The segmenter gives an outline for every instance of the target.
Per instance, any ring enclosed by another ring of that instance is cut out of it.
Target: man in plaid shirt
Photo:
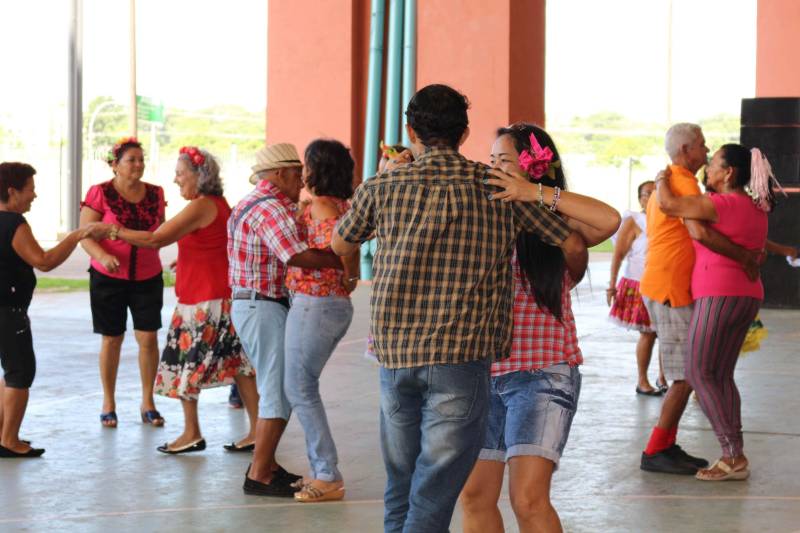
[[[381,367],[381,442],[388,479],[385,494],[385,532],[446,532],[457,497],[473,466],[483,442],[488,401],[489,369],[492,359],[507,357],[510,351],[512,288],[510,257],[519,231],[536,232],[546,241],[557,246],[568,238],[577,245],[582,243],[559,218],[534,204],[493,202],[490,195],[500,189],[484,184],[489,167],[463,158],[457,151],[468,135],[467,100],[462,94],[445,85],[431,85],[420,90],[410,101],[406,113],[415,161],[366,181],[355,193],[351,210],[338,222],[332,248],[338,255],[348,255],[374,233],[378,241],[371,304],[371,331]]]
[[[255,368],[259,399],[255,446],[252,463],[246,474],[243,489],[246,494],[291,497],[299,488],[293,484],[302,477],[287,472],[275,462],[275,453],[291,412],[290,405],[283,391],[284,359],[284,330],[289,303],[284,281],[287,265],[309,268],[342,268],[341,259],[329,252],[309,249],[298,233],[293,213],[302,187],[302,164],[292,144],[276,144],[261,149],[256,155],[257,162],[250,180],[257,187],[237,204],[228,221],[229,282],[232,288],[231,318],[246,354]],[[234,444],[230,451],[249,451],[250,447],[236,448]]]

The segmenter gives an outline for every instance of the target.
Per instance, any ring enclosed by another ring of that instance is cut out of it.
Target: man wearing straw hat
[[[244,197],[233,210],[228,222],[229,281],[233,294],[231,317],[246,354],[255,368],[259,400],[255,447],[252,463],[246,474],[243,489],[246,494],[291,497],[298,489],[291,485],[301,477],[289,473],[276,463],[275,453],[291,413],[290,405],[283,391],[284,359],[284,330],[289,301],[284,279],[287,265],[309,268],[343,268],[340,259],[332,253],[310,249],[298,233],[293,213],[302,187],[302,164],[293,144],[282,143],[267,146],[258,151],[250,180],[255,186],[254,190]]]

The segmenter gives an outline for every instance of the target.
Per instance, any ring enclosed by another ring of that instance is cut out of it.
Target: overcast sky
[[[549,0],[547,30],[547,109],[549,122],[562,122],[573,116],[608,110],[647,120],[666,121],[668,94],[668,0]],[[138,0],[138,93],[189,109],[232,102],[258,112],[264,109],[266,96],[266,51],[267,1],[261,0]],[[738,114],[740,98],[755,95],[755,0],[673,0],[672,55],[672,120],[695,120],[721,111]],[[7,75],[0,87],[0,116],[36,118],[66,100],[68,0],[1,1],[0,66]],[[84,103],[99,95],[110,95],[122,102],[128,101],[128,0],[84,0]]]

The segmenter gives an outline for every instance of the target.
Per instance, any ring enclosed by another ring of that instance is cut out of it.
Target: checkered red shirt
[[[261,180],[253,191],[244,197],[234,208],[228,221],[228,230],[229,284],[234,289],[251,289],[271,298],[281,298],[287,296],[284,280],[287,268],[286,263],[292,257],[307,250],[308,246],[300,236],[294,218],[294,205],[291,200],[269,181]]]
[[[575,321],[571,306],[570,291],[572,284],[569,274],[565,271],[562,289],[562,305],[563,323],[546,310],[541,309],[536,303],[534,295],[529,289],[515,252],[512,261],[514,291],[512,347],[510,357],[493,363],[491,371],[492,377],[523,370],[534,370],[565,362],[573,366],[583,364],[583,359],[578,343]]]

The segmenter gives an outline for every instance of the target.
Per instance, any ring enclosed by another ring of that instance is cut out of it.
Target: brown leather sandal
[[[736,470],[722,460],[717,460],[712,466],[707,469],[700,469],[696,474],[696,479],[706,481],[746,480],[749,477],[750,473],[748,466],[738,470]],[[723,472],[721,476],[712,472],[716,469]]]
[[[328,501],[337,501],[343,499],[345,494],[345,490],[343,486],[333,488],[325,490],[316,487],[312,484],[308,483],[299,491],[294,494],[294,497],[296,501],[304,503],[312,503]]]

